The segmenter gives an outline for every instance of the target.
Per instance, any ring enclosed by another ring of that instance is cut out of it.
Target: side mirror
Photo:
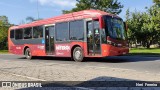
[[[128,26],[126,22],[124,22],[124,27],[127,32],[128,30]]]

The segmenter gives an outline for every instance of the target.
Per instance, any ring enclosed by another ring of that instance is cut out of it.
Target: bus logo
[[[11,88],[12,87],[11,82],[2,82],[2,88]]]
[[[58,45],[57,47],[56,45],[56,50],[68,50],[66,51],[70,50],[70,46],[64,46]]]

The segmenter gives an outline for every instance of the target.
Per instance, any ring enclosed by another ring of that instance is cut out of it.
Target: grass
[[[143,48],[133,48],[131,49],[130,50],[130,55],[156,55],[160,56],[160,48],[153,48],[149,49]]]
[[[0,50],[0,54],[4,54],[8,53],[8,50]]]
[[[160,48],[153,48],[149,49],[143,48],[134,48],[130,49],[130,54],[128,55],[151,55],[152,56],[153,55],[160,56]],[[8,52],[8,50],[0,50],[0,54],[7,54]]]

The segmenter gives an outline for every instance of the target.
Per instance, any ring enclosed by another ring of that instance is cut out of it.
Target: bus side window
[[[70,25],[70,40],[82,40],[83,42],[84,38],[84,21],[82,20],[79,20],[75,21],[71,21],[69,27]]]
[[[17,29],[19,30],[15,30],[15,39],[19,40],[17,39],[23,39],[23,29]]]
[[[56,41],[68,41],[69,39],[69,29],[68,25],[69,27],[68,22],[64,22],[62,23],[57,23],[55,27],[56,27]]]
[[[38,27],[33,27],[33,38],[42,38],[43,36],[43,26],[36,26]]]
[[[24,31],[24,39],[31,39],[32,37],[32,28],[25,28]]]

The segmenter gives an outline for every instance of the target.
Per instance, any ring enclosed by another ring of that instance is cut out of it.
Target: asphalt
[[[21,56],[10,54],[0,54],[0,81],[32,81],[83,81],[78,83],[81,83],[79,84],[75,84],[78,86],[75,86],[67,87],[68,83],[65,84],[56,82],[55,83],[51,83],[45,82],[48,84],[43,84],[47,86],[42,88],[23,88],[19,87],[16,89],[21,90],[53,90],[62,90],[63,86],[65,90],[160,90],[160,88],[158,87],[105,87],[93,87],[93,88],[89,86],[87,87],[82,85],[87,85],[84,81],[132,81],[136,80],[141,81],[147,80],[145,81],[158,81],[160,80],[159,75],[160,77],[160,56],[118,56],[114,57],[98,58],[85,58],[85,62],[76,62],[72,61],[70,58],[66,58],[44,57],[35,57],[31,60],[28,60],[23,57],[25,56]],[[92,86],[97,85],[101,86],[102,85],[93,82],[93,83],[89,84]],[[9,90],[4,87],[0,88],[0,90]],[[123,85],[119,82],[115,85]],[[58,86],[61,88],[56,88],[52,85]],[[49,85],[51,85],[51,87],[47,87]],[[134,82],[133,85],[135,85]],[[70,82],[69,85],[70,86]]]
[[[63,64],[76,65],[84,67],[95,67],[102,68],[109,67],[118,69],[118,68],[122,69],[133,70],[141,72],[141,71],[145,72],[150,73],[160,74],[160,56],[139,56],[141,55],[135,56],[117,56],[113,57],[99,58],[85,58],[85,62],[75,62],[71,60],[69,59],[71,58],[66,58],[44,57],[35,57],[31,60],[27,60],[23,57],[25,56],[21,56],[9,54],[0,54],[0,61],[4,60],[18,61],[24,61],[31,62],[36,64],[37,63],[41,63],[46,64],[50,63]]]

